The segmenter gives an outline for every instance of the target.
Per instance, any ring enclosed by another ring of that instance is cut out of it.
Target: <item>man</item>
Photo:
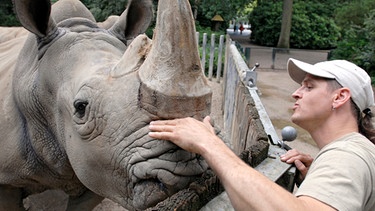
[[[312,65],[291,58],[288,62],[288,72],[292,79],[302,86],[292,95],[296,100],[293,109],[292,121],[308,131],[320,149],[320,151],[314,161],[306,155],[300,154],[294,150],[281,157],[281,159],[290,163],[294,162],[305,178],[295,196],[288,192],[253,169],[240,160],[214,133],[208,116],[201,122],[191,118],[151,122],[149,127],[151,131],[148,135],[157,139],[169,140],[184,149],[202,155],[220,179],[233,205],[236,210],[375,210],[375,156],[374,131],[370,122],[371,114],[369,107],[374,105],[374,98],[370,78],[365,71],[350,62],[339,60],[323,62]]]

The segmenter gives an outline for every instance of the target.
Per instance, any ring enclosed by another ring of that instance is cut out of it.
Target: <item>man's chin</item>
[[[299,126],[299,124],[301,121],[300,117],[299,117],[295,114],[294,113],[291,117],[291,122],[292,122],[297,125]]]

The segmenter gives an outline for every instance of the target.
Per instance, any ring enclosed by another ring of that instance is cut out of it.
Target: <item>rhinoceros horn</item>
[[[189,116],[193,116],[200,119],[209,114],[210,110],[212,93],[205,76],[202,70],[199,58],[195,33],[195,27],[190,5],[188,0],[159,0],[156,25],[151,49],[146,59],[139,70],[139,76],[142,84],[139,93],[140,106],[159,117],[167,119],[172,118],[177,118]]]

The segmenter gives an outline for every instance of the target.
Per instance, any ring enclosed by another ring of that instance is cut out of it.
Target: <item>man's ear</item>
[[[338,108],[345,104],[346,102],[350,101],[351,97],[351,93],[349,89],[345,87],[338,89],[333,92],[335,92],[332,105],[333,108]]]

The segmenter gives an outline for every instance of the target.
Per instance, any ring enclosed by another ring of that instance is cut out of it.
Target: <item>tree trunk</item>
[[[282,21],[281,30],[277,46],[277,48],[286,48],[288,49],[290,45],[290,35],[292,18],[293,0],[283,0],[283,6]]]

